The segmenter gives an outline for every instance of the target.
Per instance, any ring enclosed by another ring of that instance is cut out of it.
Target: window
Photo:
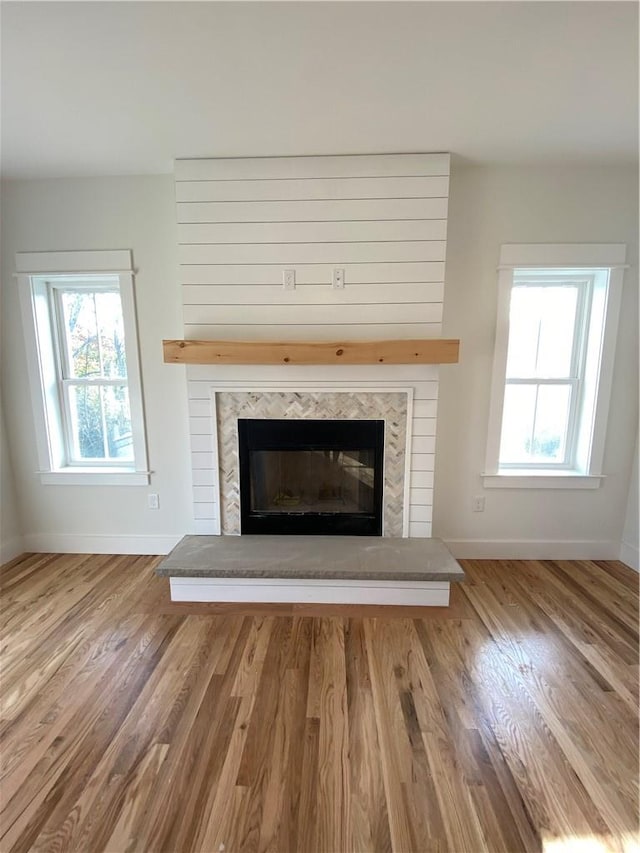
[[[80,252],[76,253],[29,253],[16,256],[36,422],[41,476],[44,482],[119,484],[148,482],[133,297],[133,276],[129,252]]]
[[[522,487],[598,487],[602,476],[601,470],[625,249],[619,245],[512,245],[503,247],[501,255],[497,326],[485,486]]]

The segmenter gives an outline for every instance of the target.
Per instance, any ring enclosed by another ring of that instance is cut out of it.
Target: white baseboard
[[[0,565],[3,565],[23,553],[26,549],[24,539],[23,537],[15,537],[0,544]]]
[[[619,559],[621,561],[631,568],[640,573],[640,552],[638,547],[622,541],[620,544]]]
[[[171,601],[250,603],[373,604],[427,606],[448,606],[450,583],[446,582],[415,582],[332,580],[294,580],[275,578],[271,579],[170,577]]]
[[[24,537],[24,550],[33,552],[72,553],[118,554],[163,555],[169,553],[184,534],[154,535],[106,535],[50,534],[30,534]]]
[[[620,543],[615,541],[598,540],[459,540],[443,539],[445,544],[456,558],[465,559],[583,559],[616,560],[620,558]]]

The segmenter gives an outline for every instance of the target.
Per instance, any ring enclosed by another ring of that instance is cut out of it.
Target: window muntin
[[[134,458],[126,356],[123,312],[118,276],[48,278],[46,282],[50,300],[56,346],[57,376],[60,391],[66,465],[93,466],[131,464]]]
[[[584,271],[519,269],[514,271],[510,298],[508,345],[499,456],[499,468],[519,468],[569,469],[575,466],[576,425],[581,406],[585,355],[585,334],[593,288],[593,276]]]

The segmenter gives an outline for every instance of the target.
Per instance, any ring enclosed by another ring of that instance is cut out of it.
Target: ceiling
[[[638,161],[638,5],[634,2],[68,2],[2,2],[2,172],[8,177],[170,173],[174,158],[193,157],[447,151],[464,161],[479,163],[626,163]]]

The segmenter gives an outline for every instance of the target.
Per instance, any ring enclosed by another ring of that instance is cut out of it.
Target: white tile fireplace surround
[[[240,534],[238,447],[238,418],[382,419],[385,424],[383,511],[383,536],[431,536],[431,520],[438,367],[425,365],[401,367],[370,366],[322,368],[323,375],[341,375],[332,382],[320,381],[318,368],[269,368],[257,366],[249,368],[187,367],[188,377],[194,504],[194,532],[202,534]],[[276,382],[258,377],[276,369],[279,375],[306,374],[306,381],[292,379]],[[235,378],[221,381],[220,374],[232,370]],[[244,382],[239,377],[240,370],[247,376]]]

